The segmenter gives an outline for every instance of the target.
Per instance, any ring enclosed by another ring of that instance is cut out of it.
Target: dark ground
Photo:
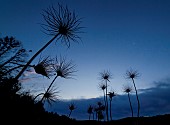
[[[102,121],[98,122],[100,121],[91,120],[77,121],[79,120],[68,122],[68,123],[66,122],[63,124],[61,121],[59,125],[66,125],[66,124],[71,125],[170,125],[170,114],[164,114],[166,115],[161,115],[150,117],[140,117],[138,120],[136,116],[136,118],[130,118],[132,117],[120,119],[119,120],[115,120],[107,122]]]

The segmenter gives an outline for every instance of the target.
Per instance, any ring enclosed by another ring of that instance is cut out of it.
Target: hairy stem
[[[133,116],[133,110],[130,98],[130,94],[128,92],[128,97],[130,105],[130,107],[132,114],[132,118]]]
[[[105,93],[106,97],[105,100],[106,98],[106,117],[107,121],[109,121],[108,112],[108,104],[107,91],[107,79],[106,82],[106,95]]]
[[[53,84],[54,82],[57,79],[58,75],[53,80],[47,89],[45,93],[48,93],[48,92]],[[42,98],[41,101],[43,101],[44,98],[44,96]],[[45,94],[44,95],[45,95]]]
[[[110,118],[112,122],[112,111],[111,104],[112,100],[110,98]]]
[[[58,37],[59,34],[56,35],[48,42],[36,53],[32,56],[32,57],[23,68],[18,74],[15,78],[17,81],[22,74],[27,68],[36,57],[47,47],[48,47],[48,45],[52,43],[53,40],[57,37]]]
[[[136,87],[134,80],[135,79],[132,79],[134,87],[136,92],[136,96],[138,104],[138,108],[137,117],[139,117],[140,111],[140,104],[138,95]]]

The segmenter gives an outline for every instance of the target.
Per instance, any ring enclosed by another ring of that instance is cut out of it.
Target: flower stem
[[[110,119],[112,122],[112,110],[111,105],[112,99],[110,99]]]
[[[136,87],[134,80],[135,79],[132,79],[134,87],[136,92],[136,96],[138,104],[138,111],[137,116],[139,119],[140,106],[139,98],[138,95]]]
[[[129,101],[132,114],[132,118],[133,116],[133,110],[131,102],[129,93],[128,92],[128,97]]]
[[[107,91],[107,79],[106,82],[106,95],[105,93],[106,97],[106,115],[107,121],[109,121],[108,110],[108,104]]]
[[[58,76],[58,74],[53,80],[49,86],[46,91],[44,95],[46,94],[47,92],[48,94],[48,92],[56,79]],[[43,96],[41,100],[42,102],[44,98],[44,96]]]
[[[48,42],[36,53],[35,53],[32,57],[23,68],[18,74],[15,78],[17,81],[22,74],[27,68],[31,63],[43,50],[51,43],[52,43],[53,40],[57,37],[58,37],[59,34],[57,34]]]

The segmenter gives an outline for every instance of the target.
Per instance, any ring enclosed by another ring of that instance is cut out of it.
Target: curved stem
[[[105,98],[105,93],[103,89],[104,99],[104,103],[106,99]],[[105,103],[105,105],[106,105],[106,104]]]
[[[103,91],[104,97],[104,104],[105,102],[104,106],[106,107],[106,98],[107,94],[106,96],[104,89]],[[105,118],[104,119],[105,121]]]
[[[44,95],[48,92],[56,79],[58,76],[58,74],[53,80],[47,89]],[[42,102],[44,98],[44,96],[43,96],[41,100]]]
[[[72,110],[70,110],[69,117],[71,116]]]
[[[104,98],[105,108],[106,106],[106,95],[104,90],[103,89]]]
[[[94,119],[94,113],[92,113],[93,117],[93,121]]]
[[[47,93],[51,87],[56,79],[57,79],[58,75],[57,75],[53,80],[49,86],[47,90]]]
[[[89,115],[89,121],[91,118],[91,112]]]
[[[110,118],[112,122],[112,112],[111,103],[112,99],[110,99]]]
[[[52,43],[53,40],[57,37],[58,37],[59,34],[56,35],[48,42],[36,53],[32,56],[32,57],[23,68],[18,74],[15,78],[17,81],[19,78],[26,69],[30,64],[42,51],[51,43]]]
[[[132,118],[133,116],[133,110],[131,102],[129,93],[128,92],[128,97],[129,101],[132,114]]]
[[[105,100],[106,98],[106,115],[107,121],[109,121],[108,114],[108,104],[107,91],[107,79],[106,82],[106,95],[105,93],[106,97]]]
[[[33,100],[35,101],[36,98],[41,95],[45,93],[39,93],[39,94],[35,96]]]
[[[139,117],[140,108],[140,104],[138,95],[136,87],[134,80],[135,79],[132,79],[134,87],[136,92],[136,96],[138,104],[138,110],[137,117]]]
[[[98,112],[96,110],[95,114],[96,113],[95,115],[97,120],[98,120]]]

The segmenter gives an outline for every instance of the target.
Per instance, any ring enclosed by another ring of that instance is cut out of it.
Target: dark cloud
[[[157,115],[166,114],[170,113],[170,79],[166,79],[168,80],[158,82],[154,82],[155,86],[155,87],[144,89],[137,90],[139,91],[139,96],[141,107],[140,115],[143,116],[152,116]],[[68,115],[69,111],[68,106],[70,103],[74,102],[77,108],[73,112],[71,116],[72,116],[72,118],[83,120],[81,119],[88,119],[87,109],[90,104],[92,105],[96,105],[98,101],[103,101],[103,98],[101,97],[97,98],[88,99],[68,100],[62,100],[58,101],[50,107],[51,106],[46,105],[46,109],[49,111],[57,112],[58,114],[63,115]],[[112,113],[113,119],[118,119],[131,116],[131,113],[127,95],[126,94],[124,95],[117,95],[117,96],[113,98],[112,105]],[[134,93],[130,95],[134,111],[134,115],[136,116],[137,110],[137,103],[135,93]]]
[[[167,80],[159,82],[156,82],[153,84],[157,85],[155,87],[143,90],[140,90],[143,92],[140,94],[141,102],[141,113],[144,115],[148,115],[163,114],[170,113],[170,79],[167,79]]]

